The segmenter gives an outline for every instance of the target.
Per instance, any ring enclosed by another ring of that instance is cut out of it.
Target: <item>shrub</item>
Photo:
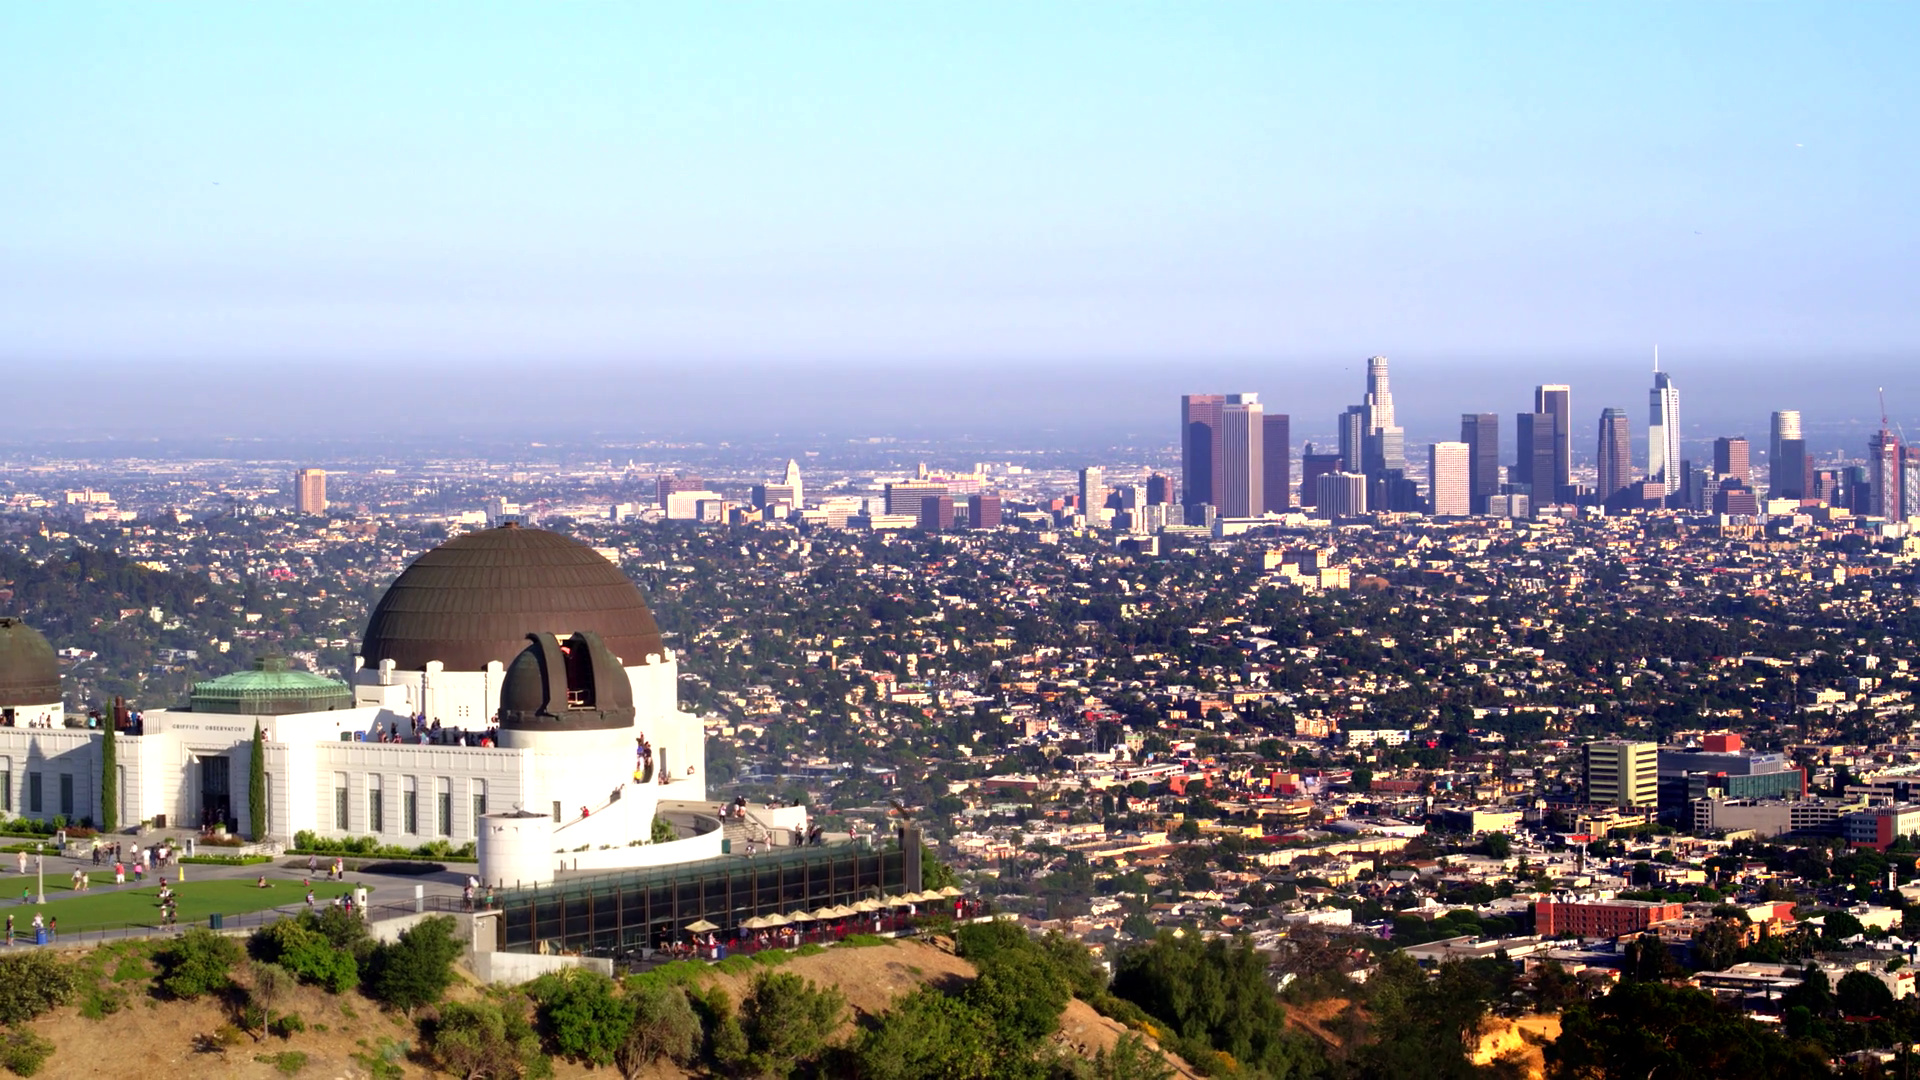
[[[462,954],[463,946],[455,936],[456,920],[446,916],[432,916],[402,932],[396,942],[378,947],[373,954],[368,988],[375,999],[408,1013],[414,1009],[438,1001],[454,978],[452,964]]]
[[[360,970],[351,944],[334,942],[323,930],[323,917],[308,911],[297,918],[284,918],[255,932],[249,939],[249,951],[261,960],[278,964],[304,982],[322,986],[334,993],[342,993],[359,984]],[[325,914],[348,918],[341,909],[329,907]]]
[[[437,1067],[467,1080],[511,1078],[543,1075],[547,1063],[541,1054],[538,1038],[522,1011],[488,1002],[469,1004],[450,1003],[439,1010],[439,1014],[422,1024],[424,1048]]]
[[[243,957],[244,953],[237,941],[196,926],[155,956],[161,967],[160,987],[170,996],[189,1000],[226,990],[231,985],[231,970]]]
[[[288,1013],[269,1021],[268,1030],[270,1034],[283,1039],[290,1039],[294,1034],[306,1032],[308,1026],[301,1015],[297,1013]]]
[[[263,855],[196,855],[180,857],[177,862],[190,864],[236,866],[247,866],[264,864],[272,862],[272,857]]]
[[[308,1064],[308,1056],[304,1051],[290,1050],[272,1054],[256,1054],[255,1061],[273,1065],[280,1073],[291,1076],[297,1074]]]
[[[799,1065],[813,1060],[825,1047],[844,1010],[844,998],[836,989],[822,988],[793,973],[776,971],[757,974],[741,1007],[740,1025],[746,1037],[748,1053],[745,1062],[753,1073],[788,1075]]]
[[[526,986],[527,995],[537,1003],[539,1022],[552,1053],[593,1066],[612,1065],[616,1053],[625,1041],[634,1019],[633,1001],[616,995],[613,980],[598,973],[578,968],[542,976]]]
[[[68,1002],[76,990],[73,971],[50,953],[35,951],[0,959],[0,1024],[15,1025],[35,1018]]]
[[[683,988],[659,983],[629,983],[627,996],[633,1007],[633,1019],[625,1039],[616,1052],[615,1060],[623,1075],[630,1080],[662,1059],[683,1067],[693,1061],[701,1033],[701,1025]]]
[[[31,1077],[37,1074],[56,1048],[52,1042],[24,1029],[13,1028],[0,1035],[0,1064],[20,1077]]]

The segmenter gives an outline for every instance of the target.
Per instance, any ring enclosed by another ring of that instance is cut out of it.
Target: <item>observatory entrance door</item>
[[[233,823],[230,776],[230,759],[223,755],[202,755],[198,757],[200,802],[200,825],[204,827]]]

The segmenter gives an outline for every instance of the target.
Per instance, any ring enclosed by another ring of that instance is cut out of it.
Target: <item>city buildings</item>
[[[1682,904],[1655,901],[1580,899],[1556,897],[1534,903],[1535,932],[1543,937],[1599,937],[1612,938],[1645,931],[1655,923],[1680,918],[1686,910]]]
[[[1685,466],[1682,460],[1679,406],[1679,392],[1669,373],[1660,371],[1656,352],[1653,388],[1649,392],[1648,458],[1645,476],[1648,482],[1660,484],[1667,496],[1679,496],[1686,486]]]
[[[1368,488],[1367,477],[1360,473],[1338,471],[1320,475],[1316,482],[1316,507],[1323,518],[1337,519],[1359,516],[1368,512]]]
[[[1301,505],[1310,509],[1318,506],[1318,485],[1320,478],[1328,474],[1342,471],[1345,466],[1344,460],[1339,453],[1327,454],[1314,452],[1313,444],[1308,443],[1302,457]]]
[[[1254,393],[1231,394],[1221,409],[1220,464],[1216,507],[1220,516],[1231,518],[1254,518],[1264,514],[1265,483],[1263,471],[1265,462],[1264,442],[1265,426],[1264,408]]]
[[[1388,359],[1382,355],[1368,358],[1367,391],[1362,405],[1364,428],[1361,472],[1371,477],[1393,470],[1405,470],[1404,429],[1397,424],[1390,386]]]
[[[1460,440],[1469,447],[1469,478],[1472,513],[1481,514],[1488,512],[1488,500],[1499,493],[1499,427],[1497,414],[1488,413],[1472,414],[1462,414]]]
[[[1216,504],[1220,481],[1221,414],[1227,399],[1222,394],[1191,394],[1182,396],[1180,410],[1182,483],[1181,504],[1190,507]]]
[[[1613,505],[1617,498],[1633,483],[1631,438],[1628,418],[1624,410],[1610,407],[1603,410],[1600,421],[1596,453],[1596,495],[1603,505]]]
[[[1586,744],[1584,769],[1588,804],[1650,810],[1658,805],[1659,785],[1659,748],[1656,743],[1611,739]]]
[[[1714,442],[1714,473],[1717,480],[1735,479],[1744,485],[1751,485],[1750,449],[1748,440],[1744,437],[1719,437]]]
[[[303,468],[296,473],[296,509],[300,514],[318,515],[325,514],[328,508],[326,488],[327,471],[317,468]]]
[[[1535,494],[1539,501],[1547,501],[1544,496],[1551,495],[1556,501],[1571,497],[1572,480],[1571,463],[1571,419],[1570,386],[1563,384],[1546,384],[1535,387],[1534,413],[1552,415],[1553,465],[1551,476],[1552,491],[1543,491],[1536,487]],[[1546,482],[1537,476],[1533,482],[1537,485]]]
[[[1804,499],[1811,495],[1811,471],[1801,427],[1801,413],[1796,410],[1774,411],[1771,416],[1768,464],[1769,478],[1767,493],[1770,498],[1787,499]]]
[[[1520,413],[1516,417],[1516,459],[1509,477],[1515,490],[1529,495],[1534,506],[1551,505],[1560,487],[1555,478],[1557,446],[1556,426],[1558,419],[1551,412]]]
[[[1290,444],[1290,417],[1286,414],[1269,414],[1264,415],[1262,441],[1262,455],[1263,504],[1266,512],[1283,514],[1293,506]]]
[[[1902,518],[1904,487],[1901,473],[1902,459],[1900,438],[1891,431],[1883,428],[1869,438],[1867,474],[1868,495],[1864,513],[1890,521]]]
[[[1108,491],[1104,482],[1103,470],[1098,467],[1087,467],[1080,470],[1078,476],[1078,496],[1080,513],[1090,521],[1094,522],[1106,505]]]
[[[998,494],[980,493],[968,497],[968,524],[971,529],[994,529],[1002,526],[1002,505],[1001,498]],[[1166,478],[1160,477],[1161,482],[1165,483]]]
[[[1437,442],[1429,445],[1428,472],[1429,497],[1432,515],[1440,517],[1465,516],[1471,514],[1470,459],[1470,447],[1464,442]]]

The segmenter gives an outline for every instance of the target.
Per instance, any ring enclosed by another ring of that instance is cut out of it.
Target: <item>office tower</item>
[[[1832,506],[1841,506],[1844,499],[1844,486],[1841,474],[1836,470],[1817,470],[1813,472],[1808,496],[1817,501]]]
[[[1571,473],[1571,432],[1570,387],[1564,384],[1545,384],[1536,387],[1534,412],[1551,414],[1553,418],[1554,463],[1552,472],[1553,498],[1568,498],[1572,484]],[[1535,484],[1544,483],[1543,479],[1536,477]]]
[[[1499,492],[1499,443],[1497,414],[1462,414],[1461,440],[1469,447],[1469,469],[1471,512],[1476,514],[1487,513],[1489,498]]]
[[[1107,492],[1104,482],[1103,471],[1100,467],[1086,467],[1079,470],[1078,483],[1079,509],[1081,514],[1091,520],[1105,507]]]
[[[1603,740],[1587,744],[1585,748],[1585,770],[1588,804],[1627,808],[1652,808],[1658,803],[1658,745],[1653,742],[1638,742],[1622,740]]]
[[[1903,517],[1901,464],[1902,460],[1900,440],[1892,431],[1883,428],[1870,437],[1866,483],[1869,487],[1866,503],[1868,515],[1894,521]]]
[[[1663,485],[1668,494],[1678,494],[1686,482],[1680,471],[1680,438],[1679,393],[1669,374],[1659,371],[1656,351],[1654,381],[1649,397],[1648,465],[1645,479]]]
[[[1596,457],[1597,473],[1596,494],[1603,505],[1632,483],[1630,426],[1625,410],[1610,407],[1603,410],[1600,421]]]
[[[949,494],[923,496],[918,515],[918,527],[922,530],[932,532],[952,531],[954,524],[954,502]]]
[[[669,477],[663,476],[656,479],[656,492],[659,505],[664,509],[668,504],[669,497],[676,493],[707,490],[707,483],[702,477],[683,475]]]
[[[1146,502],[1150,505],[1165,505],[1172,503],[1172,482],[1170,478],[1162,474],[1156,472],[1149,475],[1146,486]]]
[[[750,502],[753,507],[762,509],[784,503],[790,508],[797,509],[799,505],[796,499],[794,489],[789,485],[784,483],[754,484],[750,490]]]
[[[1901,483],[1902,493],[1901,503],[1903,515],[1909,517],[1920,515],[1920,446],[1909,445],[1902,449]]]
[[[326,492],[326,470],[314,468],[299,469],[296,475],[296,509],[299,514],[317,515],[324,514],[328,507]]]
[[[1368,359],[1367,390],[1362,406],[1364,430],[1361,448],[1362,472],[1373,477],[1387,470],[1405,470],[1404,431],[1397,423],[1389,382],[1387,357],[1375,356]]]
[[[1743,437],[1718,437],[1714,445],[1714,475],[1721,480],[1729,478],[1736,479],[1743,485],[1751,485],[1750,448],[1749,441]]]
[[[1804,499],[1811,488],[1801,424],[1801,413],[1797,410],[1779,410],[1771,414],[1768,460],[1769,479],[1767,493],[1770,498]]]
[[[1265,412],[1254,393],[1229,394],[1227,403],[1222,406],[1220,450],[1220,487],[1217,491],[1216,505],[1220,516],[1231,518],[1258,517],[1264,513],[1263,446]]]
[[[1292,507],[1292,477],[1290,447],[1290,417],[1286,414],[1270,414],[1265,416],[1262,439],[1263,453],[1263,501],[1265,512],[1282,514]]]
[[[1001,497],[997,494],[982,493],[970,496],[968,500],[970,528],[977,529],[999,528],[1002,522]]]
[[[1428,462],[1428,481],[1432,515],[1437,516],[1465,516],[1471,513],[1470,460],[1470,449],[1465,442],[1436,442],[1429,447]]]
[[[1509,477],[1513,484],[1526,487],[1532,506],[1550,505],[1555,502],[1558,488],[1556,481],[1556,417],[1551,413],[1537,412],[1516,414],[1516,461]]]
[[[1832,504],[1838,506],[1843,505],[1856,514],[1867,515],[1873,511],[1871,473],[1867,466],[1846,466],[1838,470],[1837,496]]]
[[[1340,472],[1345,466],[1340,454],[1319,454],[1314,452],[1313,444],[1309,443],[1304,449],[1302,460],[1302,476],[1300,494],[1300,502],[1303,507],[1318,507],[1318,482],[1320,477],[1332,473]]]
[[[1181,397],[1182,505],[1214,504],[1219,481],[1220,457],[1220,416],[1226,400],[1221,394],[1192,394]]]
[[[887,483],[884,487],[886,511],[889,515],[919,515],[922,510],[922,500],[929,497],[950,496],[950,491],[944,483],[923,479]]]
[[[1712,495],[1712,509],[1715,514],[1735,516],[1756,516],[1759,512],[1758,499],[1754,490],[1747,484],[1733,477],[1720,479]]]
[[[784,486],[790,489],[792,502],[796,509],[803,509],[805,504],[803,482],[797,460],[790,459],[787,464],[784,479]]]
[[[1365,407],[1356,405],[1348,408],[1338,419],[1338,451],[1344,467],[1354,471],[1361,471],[1367,432]]]
[[[1346,518],[1367,513],[1367,478],[1364,474],[1349,472],[1334,472],[1318,476],[1316,483],[1316,505],[1323,518]]]

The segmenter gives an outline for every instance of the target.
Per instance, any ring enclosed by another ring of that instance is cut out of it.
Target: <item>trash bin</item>
[[[49,944],[49,930],[43,926],[35,929],[35,944],[41,946]]]
[[[730,838],[723,838],[722,843],[722,854],[731,854],[732,850],[732,842]]]
[[[223,929],[224,917],[221,913],[214,913],[209,915],[209,929],[216,931]]]

